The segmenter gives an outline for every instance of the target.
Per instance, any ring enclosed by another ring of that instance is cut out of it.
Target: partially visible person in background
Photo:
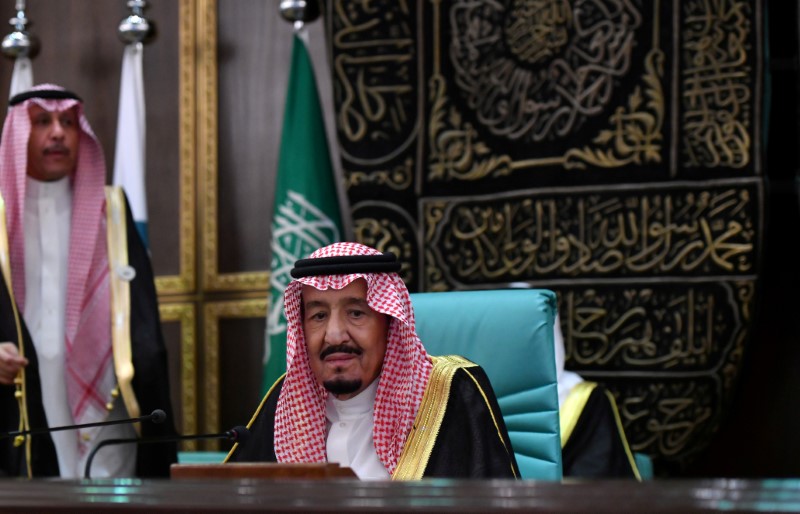
[[[0,264],[2,275],[0,290],[0,430],[7,432],[137,417],[161,408],[168,416],[163,424],[121,424],[40,434],[22,438],[0,440],[0,472],[10,476],[41,476],[82,477],[86,460],[93,447],[105,439],[144,436],[170,436],[175,434],[169,395],[166,355],[149,255],[135,229],[123,190],[105,187],[106,169],[102,150],[85,117],[80,97],[56,85],[41,85],[12,98],[0,141]],[[168,476],[170,464],[178,460],[176,443],[141,445],[109,445],[93,459],[92,477]]]
[[[563,473],[564,477],[599,478],[634,478],[641,480],[640,473],[626,438],[614,397],[607,389],[598,383],[584,380],[579,374],[565,370],[565,351],[559,316],[556,316],[554,334],[560,417]]]

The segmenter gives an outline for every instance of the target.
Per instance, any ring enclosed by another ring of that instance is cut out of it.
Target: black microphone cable
[[[88,457],[85,465],[84,474],[84,478],[89,479],[92,462],[97,452],[103,447],[114,444],[133,444],[131,443],[144,444],[162,443],[206,439],[225,439],[237,443],[241,443],[247,440],[251,432],[244,426],[236,426],[231,429],[222,433],[210,434],[181,435],[143,438],[128,438],[106,439],[101,441],[93,448]]]
[[[164,422],[166,419],[166,413],[160,409],[156,409],[150,414],[138,417],[81,424],[70,425],[55,427],[51,427],[12,431],[0,434],[0,439],[12,437],[14,438],[24,436],[67,430],[74,430],[93,427],[121,424],[130,424],[145,421],[150,421],[157,424]]]

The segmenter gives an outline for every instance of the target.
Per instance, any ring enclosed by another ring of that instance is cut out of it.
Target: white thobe
[[[75,424],[67,398],[65,371],[65,318],[72,196],[68,177],[52,182],[41,182],[27,177],[24,220],[25,242],[25,306],[23,315],[35,348],[38,361],[43,403],[48,426],[53,427]],[[98,451],[92,463],[91,477],[118,476],[135,476],[136,445],[131,444],[121,445],[110,445]],[[83,477],[85,461],[90,452],[80,455],[77,430],[51,432],[59,463],[60,475],[65,478]],[[110,425],[102,428],[93,444],[105,439],[136,437],[132,425]],[[110,418],[121,419],[128,416],[120,397],[116,399]]]
[[[326,442],[327,460],[352,469],[361,480],[389,480],[390,475],[379,459],[374,446],[373,435],[373,414],[378,382],[377,378],[364,390],[353,398],[346,400],[338,400],[330,393],[326,403],[326,416],[328,420],[328,433]]]

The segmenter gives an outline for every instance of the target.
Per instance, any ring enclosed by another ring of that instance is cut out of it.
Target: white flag
[[[148,246],[147,227],[147,209],[145,179],[145,158],[146,154],[145,143],[146,132],[145,121],[145,103],[142,64],[143,56],[143,43],[133,43],[126,46],[123,54],[116,145],[113,180],[114,185],[121,186],[126,192],[135,223],[144,243]]]
[[[17,57],[15,61],[10,84],[9,99],[17,94],[30,90],[33,86],[33,73],[31,60],[27,57]]]

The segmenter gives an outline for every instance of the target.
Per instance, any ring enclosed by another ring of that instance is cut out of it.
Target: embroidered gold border
[[[642,480],[639,470],[632,452],[629,446],[627,439],[615,399],[613,395],[610,391],[606,390],[605,393],[611,405],[617,429],[623,444],[625,452],[636,479],[641,482]]]
[[[268,271],[225,273],[221,275],[218,271],[218,146],[218,78],[217,55],[217,0],[200,0],[197,19],[198,33],[202,35],[198,42],[199,48],[198,71],[198,141],[197,148],[198,160],[197,167],[200,179],[199,196],[201,204],[200,213],[203,229],[203,274],[204,288],[216,291],[236,291],[259,290],[268,291]]]
[[[10,262],[10,250],[8,241],[5,202],[0,194],[0,266],[9,295],[14,317],[17,336],[17,345],[20,356],[24,357],[24,341],[22,335],[20,316],[14,295]],[[18,401],[19,411],[19,431],[25,431],[30,429],[27,408],[27,397],[25,369],[23,366],[15,379],[15,397]],[[31,436],[24,436],[27,474],[29,479],[33,477],[31,462]],[[15,440],[14,445],[20,445],[19,441]]]
[[[480,393],[487,408],[491,416],[497,435],[501,442],[509,458],[513,452],[506,444],[506,442],[503,437],[502,432],[497,422],[497,418],[495,417],[495,413],[487,397],[485,392],[477,380],[469,370],[465,369],[465,372],[474,383]],[[511,467],[512,474],[515,478],[519,478],[513,464]]]
[[[597,383],[588,381],[584,381],[575,385],[570,392],[559,410],[561,438],[561,447],[563,449],[576,425],[582,411],[591,393],[597,385]]]
[[[178,322],[180,326],[180,353],[181,357],[180,376],[181,387],[180,391],[182,420],[181,421],[181,433],[188,434],[198,433],[198,416],[197,409],[198,405],[197,374],[197,350],[196,309],[193,303],[177,303],[175,304],[163,304],[159,306],[160,315],[162,322]],[[182,441],[182,450],[187,451],[197,450],[197,441]]]
[[[180,177],[179,198],[180,205],[179,216],[179,275],[170,275],[155,277],[155,283],[159,296],[171,294],[190,293],[196,289],[196,226],[195,171],[197,167],[195,155],[196,102],[195,85],[195,38],[197,37],[195,13],[195,0],[180,0],[179,7],[179,160]]]
[[[268,398],[272,395],[274,390],[279,382],[287,375],[285,373],[279,377],[264,396],[255,412],[252,415],[250,420],[246,426],[249,430],[251,428],[256,419],[260,413]],[[233,446],[224,459],[222,463],[227,463],[232,455],[238,447],[239,443],[237,441]]]
[[[453,377],[458,369],[477,366],[475,364],[459,356],[443,356],[441,357],[431,357],[434,366],[413,426],[404,446],[399,462],[392,478],[394,480],[418,480],[422,477],[433,449],[446,409]]]
[[[590,381],[584,381],[575,385],[568,395],[559,411],[561,428],[561,445],[563,449],[572,433],[583,410],[592,392],[598,384]],[[606,389],[605,394],[611,406],[614,417],[617,430],[622,441],[627,458],[637,480],[642,481],[640,473],[634,457],[627,440],[614,396]]]
[[[130,283],[121,277],[121,270],[128,266],[128,252],[125,201],[121,188],[107,186],[105,190],[106,198],[107,235],[109,270],[109,278],[111,293],[112,344],[114,365],[117,383],[129,416],[135,418],[140,416],[140,408],[131,384],[135,373],[133,365],[130,335]],[[134,426],[138,434],[142,428],[137,422]]]

